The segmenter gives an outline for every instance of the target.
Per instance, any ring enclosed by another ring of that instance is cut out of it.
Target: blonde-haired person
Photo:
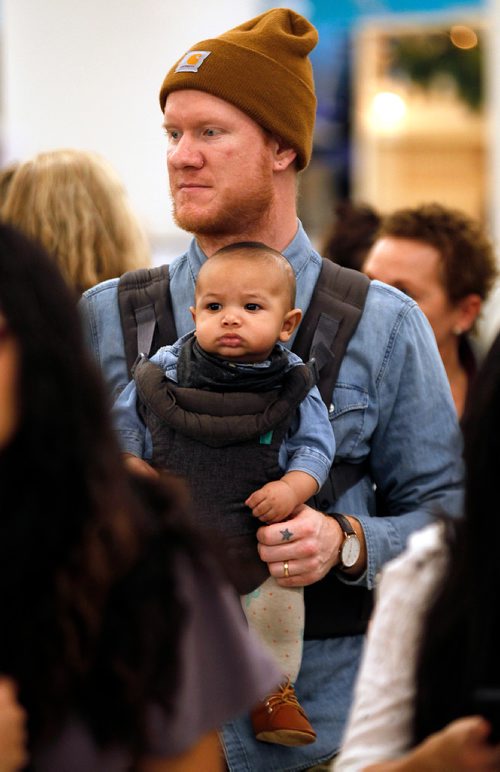
[[[19,167],[19,162],[16,161],[9,164],[0,168],[0,207],[2,206],[7,196],[10,185],[15,173]]]
[[[12,179],[1,213],[4,221],[13,225],[38,242],[54,257],[68,283],[80,293],[104,280],[118,276],[125,272],[150,265],[150,254],[146,238],[128,199],[125,187],[114,169],[104,158],[92,152],[75,149],[59,149],[38,154],[20,164]]]

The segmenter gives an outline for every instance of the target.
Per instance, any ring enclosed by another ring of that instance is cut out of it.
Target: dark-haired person
[[[321,494],[319,509],[304,505],[293,518],[293,538],[284,541],[280,522],[260,527],[257,533],[259,555],[282,587],[305,587],[306,607],[303,658],[295,690],[318,736],[314,743],[293,749],[256,741],[250,720],[245,716],[224,726],[224,751],[231,772],[252,772],[257,769],[294,772],[326,763],[338,750],[371,606],[371,591],[380,567],[403,550],[409,534],[433,520],[435,509],[461,509],[461,438],[451,397],[432,332],[416,303],[387,285],[371,282],[361,319],[348,345],[331,398],[325,398],[337,445],[337,458],[350,476],[343,494],[331,488]],[[310,160],[316,105],[312,66],[309,55],[318,40],[317,30],[302,15],[283,7],[272,9],[186,51],[165,76],[159,96],[167,139],[167,165],[176,223],[195,235],[187,251],[168,266],[176,339],[192,331],[193,321],[188,308],[193,305],[195,284],[200,267],[221,248],[238,241],[261,241],[285,255],[296,275],[296,304],[306,315],[323,265],[296,216],[298,176]],[[82,306],[89,341],[114,399],[129,381],[118,299],[118,280],[110,280],[86,292]],[[373,483],[382,491],[386,504],[377,510]],[[354,543],[356,560],[346,554]],[[347,523],[333,517],[333,513],[344,515]],[[293,349],[295,337],[285,344]]]
[[[379,598],[371,625],[343,750],[335,766],[335,772],[422,772],[426,770],[440,772],[493,772],[500,769],[500,745],[489,741],[492,726],[481,713],[480,690],[494,689],[500,701],[500,608],[498,602],[500,580],[496,550],[500,537],[498,478],[500,471],[500,339],[498,335],[478,374],[464,426],[466,471],[465,518],[433,525],[412,537],[408,551],[385,568],[379,591]]]
[[[29,718],[29,751],[35,770],[124,772],[132,768],[152,772],[188,772],[195,769],[221,770],[223,765],[216,730],[225,721],[252,707],[281,677],[248,632],[238,600],[207,551],[191,531],[181,492],[168,481],[140,479],[126,475],[110,424],[101,379],[85,349],[73,295],[52,261],[22,235],[0,226],[0,594],[1,601],[0,670],[17,684],[19,700]]]
[[[363,266],[363,270],[370,278],[380,280],[403,291],[417,302],[432,326],[450,385],[457,412],[461,418],[465,407],[468,390],[476,370],[475,357],[468,338],[468,333],[473,330],[482,306],[494,283],[497,272],[492,244],[479,223],[460,211],[432,203],[413,208],[397,210],[383,218],[375,241]]]
[[[361,271],[367,255],[375,240],[381,220],[381,215],[369,205],[346,200],[342,200],[335,205],[333,213],[333,220],[324,238],[320,252],[326,258],[344,267]]]

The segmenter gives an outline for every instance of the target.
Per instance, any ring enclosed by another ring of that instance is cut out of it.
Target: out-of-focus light
[[[374,96],[371,107],[372,121],[377,128],[384,130],[396,129],[406,114],[407,107],[403,98],[396,93],[387,91],[388,92],[380,92]]]
[[[450,39],[455,46],[461,49],[471,49],[478,45],[478,38],[476,33],[471,27],[460,25],[451,26],[450,33]]]

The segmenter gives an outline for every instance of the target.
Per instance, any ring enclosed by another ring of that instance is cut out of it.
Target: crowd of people
[[[194,43],[165,74],[159,97],[167,140],[167,167],[175,222],[194,237],[187,250],[168,266],[151,268],[147,241],[115,171],[94,153],[61,148],[6,168],[0,192],[0,479],[2,499],[0,586],[4,600],[0,656],[0,770],[190,772],[300,772],[381,770],[500,770],[500,744],[492,741],[495,690],[500,688],[495,652],[500,631],[495,604],[496,469],[500,455],[500,335],[481,363],[470,336],[497,275],[493,246],[478,222],[437,202],[382,215],[366,205],[340,204],[320,256],[297,217],[297,185],[312,153],[316,100],[310,55],[318,40],[316,28],[296,11],[276,7],[220,35]]]

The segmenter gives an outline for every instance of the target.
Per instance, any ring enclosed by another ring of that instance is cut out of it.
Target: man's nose
[[[168,164],[177,169],[189,167],[196,168],[202,168],[204,161],[202,153],[201,153],[196,139],[184,134],[177,142],[174,146],[170,147],[167,153]]]

